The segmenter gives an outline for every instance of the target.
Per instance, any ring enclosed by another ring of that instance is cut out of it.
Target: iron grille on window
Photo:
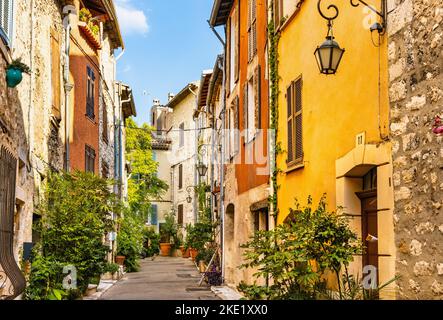
[[[0,3],[0,34],[7,44],[9,45],[12,38],[13,12],[13,0],[1,0]]]

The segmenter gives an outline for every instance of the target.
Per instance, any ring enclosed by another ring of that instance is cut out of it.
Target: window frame
[[[12,47],[13,38],[15,27],[14,19],[15,17],[15,0],[9,0],[9,9],[7,17],[8,17],[8,30],[4,30],[4,29],[0,24],[0,36],[4,41],[4,42],[9,49],[13,48]],[[1,5],[3,6],[7,3],[3,1],[0,4]],[[3,10],[0,11],[1,12],[3,12]]]
[[[248,63],[249,63],[254,59],[257,54],[257,4],[256,0],[248,0],[248,27],[247,31],[248,37]]]
[[[184,147],[185,143],[185,129],[184,131],[185,124],[183,121],[179,126],[179,148],[180,148]]]
[[[95,149],[89,145],[86,144],[85,147],[85,172],[89,172],[95,174],[95,162],[97,154],[96,153]],[[91,160],[92,162],[92,171],[91,168]]]
[[[183,189],[183,164],[179,164],[178,167],[178,189],[181,190]]]

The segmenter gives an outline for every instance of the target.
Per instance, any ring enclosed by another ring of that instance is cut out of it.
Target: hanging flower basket
[[[29,67],[25,64],[21,62],[21,58],[20,58],[13,61],[7,66],[6,71],[6,79],[7,85],[9,88],[13,88],[17,86],[22,81],[23,77],[23,72],[28,74],[32,73]]]

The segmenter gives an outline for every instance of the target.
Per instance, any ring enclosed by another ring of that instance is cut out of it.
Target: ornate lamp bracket
[[[381,25],[377,23],[371,26],[371,32],[377,30],[380,34],[384,34],[386,30],[387,24],[387,0],[381,0],[381,12],[363,0],[350,0],[350,4],[354,7],[358,7],[361,4],[368,8],[370,10],[378,15],[381,19]],[[328,16],[323,12],[321,8],[321,4],[322,0],[318,0],[318,10],[320,14],[324,19],[328,20],[328,25],[330,29],[332,25],[332,21],[338,17],[339,13],[338,7],[334,4],[330,4],[327,8],[329,10],[334,10],[335,12],[332,16]]]

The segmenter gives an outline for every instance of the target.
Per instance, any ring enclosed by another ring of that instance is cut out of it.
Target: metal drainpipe
[[[199,135],[195,129],[199,129],[198,120],[193,118],[194,122],[194,130],[190,131],[188,131],[194,133],[194,146],[195,150],[194,161],[194,186],[197,186],[199,182],[199,176],[197,171],[198,157],[198,137]],[[198,223],[198,203],[197,194],[194,189],[193,193],[194,197],[193,205],[194,217],[194,223]],[[195,96],[196,105],[198,109],[198,94],[194,92],[191,88],[189,88],[190,92]]]
[[[114,106],[114,178],[116,182],[120,180],[119,177],[120,173],[119,142],[119,137],[120,121],[119,123],[121,100],[121,82],[114,82],[114,101],[118,102]],[[121,59],[125,52],[124,48],[121,53],[115,58],[114,73],[114,81],[116,81],[117,75],[117,62]],[[114,194],[119,194],[119,190],[118,183],[116,183],[114,189]],[[117,90],[117,97],[115,97],[115,94]]]
[[[73,89],[74,85],[69,82],[70,60],[70,37],[72,26],[71,28],[70,14],[76,14],[76,10],[74,6],[68,5],[63,8],[63,13],[67,15],[64,17],[65,37],[65,66],[64,75],[65,103],[65,154],[65,169],[68,173],[70,170],[70,127],[69,123],[70,119],[70,112],[69,95],[71,90]]]
[[[34,86],[33,77],[33,73],[31,73],[30,80],[29,98],[28,117],[28,140],[29,146],[28,157],[29,165],[26,166],[29,172],[32,170],[32,163],[33,141],[33,131],[31,127],[32,122],[31,117],[33,101],[32,101]],[[31,0],[31,21],[30,44],[30,62],[29,66],[32,71],[33,68],[34,46],[33,44],[34,32],[34,0]]]

